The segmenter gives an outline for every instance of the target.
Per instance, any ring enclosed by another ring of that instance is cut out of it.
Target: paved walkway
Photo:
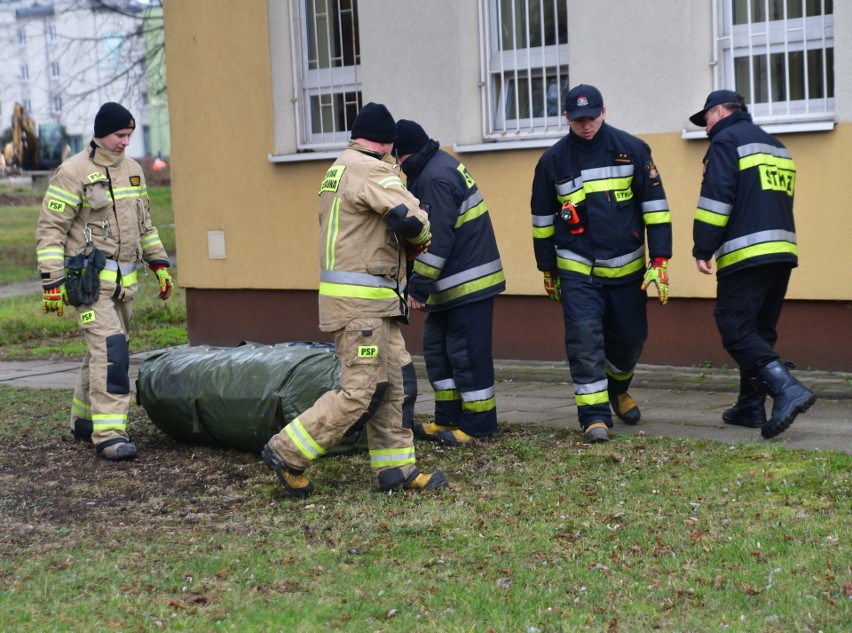
[[[616,421],[614,431],[620,433],[716,440],[727,443],[748,442],[763,442],[757,430],[728,426],[721,422],[721,412],[735,400],[738,384],[738,374],[731,370],[641,365],[637,369],[631,393],[642,409],[642,422],[636,426],[628,426]],[[536,424],[546,427],[579,428],[566,364],[542,362],[495,361],[498,420],[502,423]],[[852,373],[794,371],[796,377],[816,392],[820,399],[807,413],[797,418],[795,424],[773,441],[792,448],[813,449],[832,449],[852,453]],[[24,362],[0,362],[0,384],[28,387],[73,389],[79,362],[28,361]],[[415,358],[419,380],[419,394],[416,407],[417,413],[430,414],[434,405],[431,388],[422,377],[426,375],[421,358]],[[131,384],[134,385],[139,364],[158,351],[133,354],[131,358]]]

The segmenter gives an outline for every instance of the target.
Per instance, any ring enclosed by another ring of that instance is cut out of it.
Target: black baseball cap
[[[596,118],[600,116],[603,108],[603,98],[600,92],[596,87],[585,84],[581,84],[572,88],[562,95],[562,99],[563,107],[570,121],[583,117],[587,117]]]
[[[706,126],[705,116],[706,112],[716,106],[727,103],[736,103],[740,105],[744,111],[747,111],[744,98],[735,91],[729,90],[716,90],[709,94],[704,105],[703,109],[689,117],[690,121],[697,126],[702,127]]]

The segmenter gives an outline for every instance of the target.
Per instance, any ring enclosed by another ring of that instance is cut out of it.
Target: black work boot
[[[474,438],[462,431],[456,426],[442,425],[429,422],[414,425],[414,435],[418,438],[438,442],[447,446],[460,446],[470,443]]]
[[[304,471],[293,468],[289,466],[282,460],[278,457],[267,443],[262,450],[261,455],[264,462],[276,475],[281,483],[289,494],[295,497],[306,498],[314,491],[314,487],[308,477],[304,475]]]
[[[609,441],[608,426],[605,422],[597,421],[599,422],[593,422],[583,429],[584,437],[584,442],[587,444],[591,444],[605,442]]]
[[[422,491],[423,490],[442,488],[448,484],[448,479],[440,470],[430,474],[426,474],[422,473],[416,468],[411,471],[408,476],[404,476],[401,468],[391,468],[379,472],[377,478],[378,490],[382,492],[389,492],[401,489]]]
[[[797,415],[806,411],[813,405],[817,398],[814,393],[792,377],[787,367],[776,359],[762,368],[759,372],[759,383],[765,387],[768,393],[773,399],[773,405],[770,418],[761,429],[761,435],[767,439],[777,436],[788,428],[794,421]]]
[[[764,406],[766,395],[758,389],[754,382],[754,375],[740,370],[740,388],[737,402],[731,407],[725,410],[722,415],[723,422],[730,425],[735,425],[750,428],[761,428],[767,421]]]
[[[610,392],[609,399],[613,413],[623,422],[630,425],[637,425],[641,418],[641,412],[636,402],[628,393],[614,394]]]
[[[100,457],[110,461],[122,461],[137,458],[138,452],[136,445],[123,438],[116,438],[114,439],[105,441],[100,443],[95,446],[96,454]]]

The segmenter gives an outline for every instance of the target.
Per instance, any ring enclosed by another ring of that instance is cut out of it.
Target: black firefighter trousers
[[[646,310],[647,294],[641,288],[641,279],[623,284],[604,284],[590,276],[560,270],[561,298],[565,327],[565,346],[574,387],[574,392],[580,426],[584,429],[594,422],[603,422],[612,428],[612,415],[609,399],[628,390],[635,369],[647,338],[648,326]]]
[[[754,375],[767,364],[780,358],[773,349],[778,337],[776,327],[780,316],[793,265],[786,263],[773,263],[748,268],[717,278],[717,300],[714,314],[723,345],[746,376]]]

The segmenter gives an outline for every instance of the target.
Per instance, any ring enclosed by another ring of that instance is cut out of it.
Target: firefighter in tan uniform
[[[417,469],[412,427],[417,378],[400,329],[400,321],[405,321],[407,309],[404,298],[406,248],[425,249],[430,239],[429,220],[416,198],[405,189],[390,153],[396,137],[396,122],[384,105],[368,102],[354,120],[350,142],[327,173],[319,189],[320,207],[320,261],[319,314],[321,331],[332,332],[341,369],[340,389],[327,392],[309,409],[294,419],[265,445],[261,455],[291,496],[306,497],[315,489],[303,472],[312,462],[340,442],[349,429],[366,424],[370,462],[378,490],[440,488],[448,482],[442,472],[423,474]]]
[[[99,275],[100,294],[89,303],[75,306],[79,325],[88,347],[77,380],[72,403],[71,428],[75,439],[92,441],[99,456],[113,461],[136,458],[138,448],[128,440],[127,417],[130,399],[128,332],[137,285],[137,264],[143,260],[159,278],[161,300],[169,299],[173,286],[168,257],[150,217],[146,184],[141,165],[123,154],[136,125],[131,113],[118,103],[103,104],[95,118],[94,137],[87,148],[63,162],[51,178],[40,215],[36,234],[38,266],[44,290],[42,310],[62,316],[70,298],[66,288],[66,269],[69,259],[96,247],[106,259]]]

